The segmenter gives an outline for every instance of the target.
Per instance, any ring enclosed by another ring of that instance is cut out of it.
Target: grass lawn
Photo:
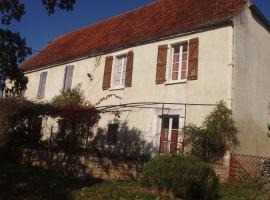
[[[220,194],[222,198],[222,200],[257,200],[266,199],[262,197],[266,196],[265,195],[265,192],[263,192],[263,186],[257,183],[253,182],[254,183],[238,184],[226,183],[221,185],[220,192]],[[270,198],[265,198],[268,199]]]
[[[0,163],[0,199],[7,200],[11,199],[22,200],[44,200],[46,199],[51,200],[55,199],[59,200],[63,199],[86,200],[110,200],[117,199],[126,200],[130,199],[145,200],[170,200],[169,196],[160,195],[150,192],[143,188],[136,182],[105,181],[97,179],[85,180],[64,177],[51,172],[46,171],[30,167],[4,163]],[[263,193],[260,185],[253,183],[254,184],[238,185],[227,184],[222,184],[220,194],[222,200],[247,200],[260,199]]]

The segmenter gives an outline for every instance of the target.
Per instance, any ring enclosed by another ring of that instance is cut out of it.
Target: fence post
[[[230,153],[229,163],[228,178],[229,181],[233,180],[232,168],[234,160],[234,154],[232,153]]]

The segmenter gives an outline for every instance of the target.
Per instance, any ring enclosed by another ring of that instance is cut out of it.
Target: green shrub
[[[187,199],[213,199],[217,197],[219,182],[218,178],[215,173],[212,167],[196,158],[192,157],[176,155],[165,155],[161,156],[157,156],[147,163],[143,170],[141,181],[143,186],[152,189],[156,189],[160,191],[172,192],[175,197],[179,197]]]
[[[9,97],[5,98],[0,98],[0,146],[5,147],[3,146],[10,147],[19,147],[23,146],[32,147],[30,148],[39,146],[42,136],[40,129],[41,118],[55,112],[56,109],[51,105],[46,103],[38,103],[32,102],[23,98],[17,97]]]
[[[74,88],[66,91],[62,91],[59,95],[57,95],[52,99],[51,103],[56,106],[60,106],[75,105],[86,105],[90,103],[86,101],[85,100],[84,92],[81,88],[81,84],[79,84]]]
[[[225,103],[221,100],[214,109],[205,119],[202,126],[197,126],[193,124],[190,124],[184,128],[186,141],[188,145],[189,153],[192,155],[197,157],[206,162],[214,163],[219,161],[223,159],[227,151],[231,149],[235,146],[239,144],[238,138],[237,137],[238,129],[232,115],[232,111],[226,107]]]

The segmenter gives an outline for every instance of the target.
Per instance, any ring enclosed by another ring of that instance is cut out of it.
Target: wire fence
[[[270,158],[264,157],[245,155],[233,153],[232,152],[230,160],[229,175],[229,180],[234,182],[238,182],[242,183],[255,181],[264,182],[270,182]]]

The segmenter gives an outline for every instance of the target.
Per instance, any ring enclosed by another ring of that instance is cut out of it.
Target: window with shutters
[[[171,56],[169,68],[168,80],[171,81],[185,81],[187,80],[188,64],[188,42],[186,41],[184,42],[183,42],[171,45]]]
[[[127,55],[123,55],[121,56],[117,56],[116,59],[115,64],[115,68],[114,85],[116,87],[124,87],[125,85],[126,72],[127,64]]]
[[[103,78],[103,82],[102,86],[103,90],[116,90],[123,89],[126,87],[132,87],[132,83],[133,65],[134,55],[133,51],[129,51],[122,54],[115,55],[106,57],[105,62]]]
[[[74,66],[72,65],[68,65],[70,66],[66,66],[65,71],[65,73],[63,83],[63,90],[64,92],[70,90],[72,85],[72,81],[73,75]]]
[[[108,125],[107,140],[107,144],[112,145],[116,145],[117,143],[117,136],[119,125],[118,123],[113,123],[115,124],[110,124]]]
[[[40,75],[39,85],[38,87],[37,98],[41,99],[44,98],[45,94],[46,81],[47,77],[47,72],[42,72]]]

